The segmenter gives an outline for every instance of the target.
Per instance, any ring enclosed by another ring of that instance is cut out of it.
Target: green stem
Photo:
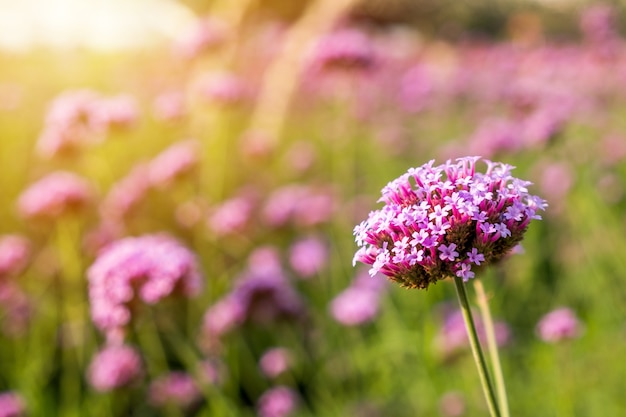
[[[475,325],[473,319],[463,281],[460,277],[454,277],[455,284],[458,298],[468,334],[470,345],[477,368],[483,390],[490,413],[491,417],[501,417],[501,415],[496,399],[491,381],[489,375],[486,363],[480,345]]]
[[[501,408],[503,417],[510,417],[506,389],[496,341],[495,329],[489,307],[488,300],[483,284],[480,279],[474,279],[473,282],[476,293],[477,301],[483,323],[485,328],[487,341],[487,347],[494,376],[494,382],[496,387],[498,402]]]

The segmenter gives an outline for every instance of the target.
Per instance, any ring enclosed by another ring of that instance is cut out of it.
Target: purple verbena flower
[[[289,260],[292,267],[301,277],[308,278],[316,274],[325,267],[328,260],[329,255],[326,243],[318,237],[309,237],[298,241],[291,246],[290,251]]]
[[[98,391],[105,392],[126,386],[136,381],[142,375],[142,361],[140,355],[134,348],[124,345],[115,345],[106,347],[95,355],[90,363],[87,376],[90,384]]]
[[[74,209],[79,209],[86,205],[92,198],[92,189],[89,183],[84,179],[75,174],[64,171],[58,171],[49,174],[31,185],[20,195],[18,202],[18,209],[23,216],[30,218],[34,217],[47,218],[56,218]]]
[[[259,417],[287,417],[294,411],[298,403],[298,396],[292,389],[285,386],[278,386],[268,390],[260,397],[257,406]]]
[[[200,290],[203,282],[194,254],[174,239],[165,235],[146,235],[139,237],[130,237],[119,240],[106,247],[87,271],[89,283],[89,294],[92,318],[97,327],[104,331],[114,331],[127,325],[131,319],[130,302],[138,299],[151,305],[164,298],[177,292],[187,296],[196,295]]]
[[[201,399],[201,393],[195,380],[187,373],[180,371],[173,371],[158,378],[151,383],[149,389],[149,402],[153,405],[158,407],[172,405],[182,409],[186,409],[192,406]]]
[[[354,232],[356,242],[359,247],[353,261],[371,265],[370,274],[381,273],[405,287],[425,289],[431,284],[451,276],[460,276],[466,281],[474,276],[474,267],[499,262],[521,241],[531,219],[540,219],[539,212],[548,206],[544,200],[528,193],[529,182],[517,179],[509,173],[514,168],[506,164],[483,160],[488,167],[483,174],[475,169],[480,157],[465,157],[436,166],[433,161],[417,168],[413,168],[383,188],[380,201],[385,204],[381,209],[371,212],[366,220],[355,227]]]
[[[285,348],[276,347],[266,351],[262,356],[259,362],[260,368],[264,375],[270,378],[275,378],[288,370],[291,365],[292,359],[290,351]]]
[[[31,251],[31,246],[29,241],[24,237],[17,235],[5,235],[0,237],[0,279],[6,277],[18,275],[24,268],[30,259]]]
[[[544,341],[550,343],[555,343],[564,340],[576,338],[580,335],[582,327],[574,312],[568,308],[559,308],[546,314],[538,323],[536,329],[538,336]]]
[[[20,417],[25,415],[26,411],[26,407],[24,401],[20,395],[13,391],[7,391],[0,393],[0,417]]]

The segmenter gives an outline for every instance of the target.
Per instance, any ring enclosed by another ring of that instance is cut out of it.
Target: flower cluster
[[[139,354],[134,348],[124,345],[114,345],[106,347],[95,355],[89,366],[88,373],[88,379],[90,383],[97,391],[106,392],[129,385],[138,379],[142,373],[142,360]]]
[[[147,235],[139,237],[130,237],[119,240],[106,247],[100,254],[88,271],[90,304],[93,321],[103,331],[114,331],[122,328],[130,322],[131,316],[129,305],[136,297],[151,305],[176,292],[189,296],[197,294],[202,286],[202,279],[194,254],[174,239],[165,235]]]
[[[383,208],[370,213],[368,219],[356,226],[354,232],[359,250],[355,253],[354,264],[358,261],[371,266],[370,274],[381,273],[405,287],[426,289],[430,284],[455,275],[466,281],[474,277],[476,267],[494,263],[502,259],[521,241],[531,219],[541,219],[537,212],[548,206],[540,197],[529,194],[527,187],[531,183],[511,176],[512,166],[485,160],[487,167],[485,174],[475,170],[479,157],[465,157],[435,167],[434,160],[418,168],[413,168],[383,188],[380,201],[386,203]]]

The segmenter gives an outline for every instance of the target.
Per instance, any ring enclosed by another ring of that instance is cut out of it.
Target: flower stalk
[[[458,298],[465,323],[471,348],[476,365],[483,390],[491,417],[502,417],[493,386],[479,340],[478,335],[469,304],[468,299],[463,280],[459,277],[454,277],[455,284]]]
[[[494,383],[496,388],[498,402],[502,413],[502,417],[510,417],[505,382],[499,356],[494,325],[490,310],[487,296],[483,285],[481,279],[474,279],[473,282],[476,294],[477,302],[485,330],[488,353],[493,372]]]

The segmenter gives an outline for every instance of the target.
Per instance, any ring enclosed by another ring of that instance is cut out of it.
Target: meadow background
[[[463,331],[454,326],[455,294],[451,282],[441,282],[425,291],[402,289],[352,263],[355,250],[352,228],[377,207],[381,188],[411,167],[473,154],[516,166],[513,175],[534,182],[530,190],[550,203],[542,221],[533,221],[518,253],[482,274],[501,332],[501,355],[513,416],[617,416],[626,414],[626,293],[621,286],[626,268],[626,45],[622,35],[624,11],[618,4],[572,3],[478,2],[475,8],[444,8],[425,1],[403,10],[402,2],[317,1],[299,5],[256,2],[187,2],[192,18],[177,26],[176,34],[145,46],[121,49],[91,47],[80,37],[70,46],[40,44],[0,52],[0,393],[0,416],[339,416],[374,417],[487,415],[487,410]],[[136,280],[129,309],[132,317],[122,332],[109,332],[92,322],[88,271],[106,247],[126,238],[165,233],[193,253],[204,284],[189,297],[177,289],[151,305],[138,297],[143,281]],[[579,320],[575,332],[548,342],[537,332],[537,324],[550,310],[568,307]],[[100,379],[93,376],[96,354],[119,344],[134,349],[136,360],[105,359]],[[37,182],[60,171],[73,173],[84,182],[53,180],[37,188]]]

